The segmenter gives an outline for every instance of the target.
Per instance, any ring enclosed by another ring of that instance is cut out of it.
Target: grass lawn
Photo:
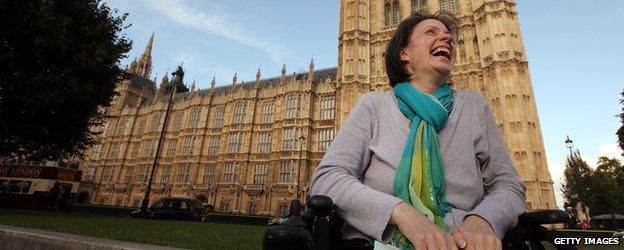
[[[181,221],[134,219],[119,217],[78,214],[67,214],[54,212],[32,211],[0,210],[0,224],[53,231],[111,239],[182,248],[197,249],[261,249],[262,238],[267,227],[243,225]],[[579,250],[585,249],[600,250],[617,249],[621,247],[623,243],[619,246],[578,246]],[[552,245],[545,243],[546,249],[555,249]]]
[[[198,249],[260,249],[263,235],[266,227],[262,226],[256,226],[210,223],[182,221],[135,219],[119,217],[76,214],[67,214],[50,212],[30,211],[0,210],[0,224],[53,231],[112,239],[183,248]]]

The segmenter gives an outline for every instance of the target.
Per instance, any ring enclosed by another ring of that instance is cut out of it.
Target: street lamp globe
[[[570,139],[568,134],[568,136],[566,136],[565,144],[568,149],[569,147],[570,153],[571,156],[572,154],[572,148],[574,147],[573,140]]]

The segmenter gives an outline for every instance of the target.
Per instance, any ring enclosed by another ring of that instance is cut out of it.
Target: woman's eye
[[[426,34],[434,35],[435,33],[433,30],[429,29],[430,30],[426,30],[425,33]]]

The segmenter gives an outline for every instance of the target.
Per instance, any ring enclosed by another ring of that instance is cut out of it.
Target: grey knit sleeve
[[[468,215],[474,214],[483,218],[489,222],[498,237],[502,239],[507,231],[517,224],[517,219],[519,215],[526,211],[525,196],[526,190],[517,173],[510,158],[506,147],[502,140],[500,133],[492,115],[491,111],[485,100],[480,96],[478,96],[481,113],[484,124],[483,137],[479,138],[476,143],[476,155],[482,170],[482,178],[486,194],[484,198]]]
[[[311,182],[311,195],[321,194],[330,197],[338,208],[337,212],[343,219],[357,230],[382,242],[382,237],[389,241],[390,232],[388,222],[395,206],[399,204],[401,200],[393,196],[374,189],[361,182],[362,175],[370,163],[372,153],[369,148],[373,132],[376,125],[375,119],[374,98],[369,94],[365,94],[360,98],[343,124],[314,173]]]

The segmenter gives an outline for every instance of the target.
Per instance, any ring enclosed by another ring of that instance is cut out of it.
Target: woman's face
[[[414,27],[408,43],[401,51],[400,58],[404,62],[407,73],[411,74],[412,78],[422,76],[447,78],[451,71],[455,56],[453,36],[443,23],[437,20],[432,19],[428,19],[420,22]]]

